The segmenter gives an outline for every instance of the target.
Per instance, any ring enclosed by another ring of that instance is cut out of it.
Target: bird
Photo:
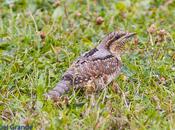
[[[122,56],[125,44],[127,42],[134,36],[136,35],[136,33],[132,33],[121,31],[115,31],[106,35],[97,46],[81,55],[80,57],[76,59],[63,75],[61,79],[58,83],[54,88],[44,95],[47,99],[51,99],[55,101],[57,101],[64,93],[68,92],[72,88],[76,90],[77,89],[86,89],[86,87],[91,86],[96,90],[102,90],[106,87],[120,74],[122,65],[121,56]]]

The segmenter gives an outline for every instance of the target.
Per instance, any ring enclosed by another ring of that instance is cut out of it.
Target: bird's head
[[[98,46],[99,49],[104,49],[108,51],[113,55],[117,57],[120,57],[124,49],[124,47],[125,43],[131,39],[136,33],[121,32],[121,31],[119,32],[113,32],[109,34],[105,37],[104,38]]]

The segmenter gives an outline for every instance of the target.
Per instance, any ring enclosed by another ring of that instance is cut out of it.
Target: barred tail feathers
[[[70,86],[70,82],[63,80],[61,80],[56,86],[55,88],[54,88],[46,94],[45,95],[45,96],[48,100],[49,98],[55,100],[56,100],[66,92],[68,91],[71,85]]]

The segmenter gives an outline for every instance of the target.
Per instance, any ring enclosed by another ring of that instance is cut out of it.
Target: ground
[[[111,129],[128,129],[137,130],[147,129],[158,130],[163,129],[170,130],[175,129],[175,44],[174,40],[175,36],[175,2],[171,0],[115,0],[107,1],[103,0],[99,1],[71,0],[67,1],[39,0],[0,0],[0,116],[0,127],[7,125],[29,125],[36,129],[98,129],[102,130]],[[56,103],[44,100],[43,94],[55,86],[64,72],[75,59],[84,52],[96,46],[101,38],[107,33],[117,30],[129,31],[137,33],[137,37],[127,44],[125,52],[122,57],[123,66],[121,74],[114,82],[119,84],[114,92],[114,84],[109,85],[107,89],[97,93],[88,94],[72,91],[64,95],[65,97]]]

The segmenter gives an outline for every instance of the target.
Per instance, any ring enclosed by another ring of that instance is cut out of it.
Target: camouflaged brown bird
[[[54,100],[58,99],[61,95],[70,90],[72,87],[76,89],[82,88],[86,88],[88,86],[94,86],[96,90],[99,90],[104,88],[113,80],[119,75],[121,68],[122,64],[121,63],[121,56],[124,45],[129,39],[135,35],[135,33],[121,32],[113,32],[104,37],[103,39],[98,46],[91,50],[87,52],[86,52],[75,61],[68,69],[63,75],[62,78],[55,88],[54,88],[46,94],[44,95],[48,98],[50,98]]]

